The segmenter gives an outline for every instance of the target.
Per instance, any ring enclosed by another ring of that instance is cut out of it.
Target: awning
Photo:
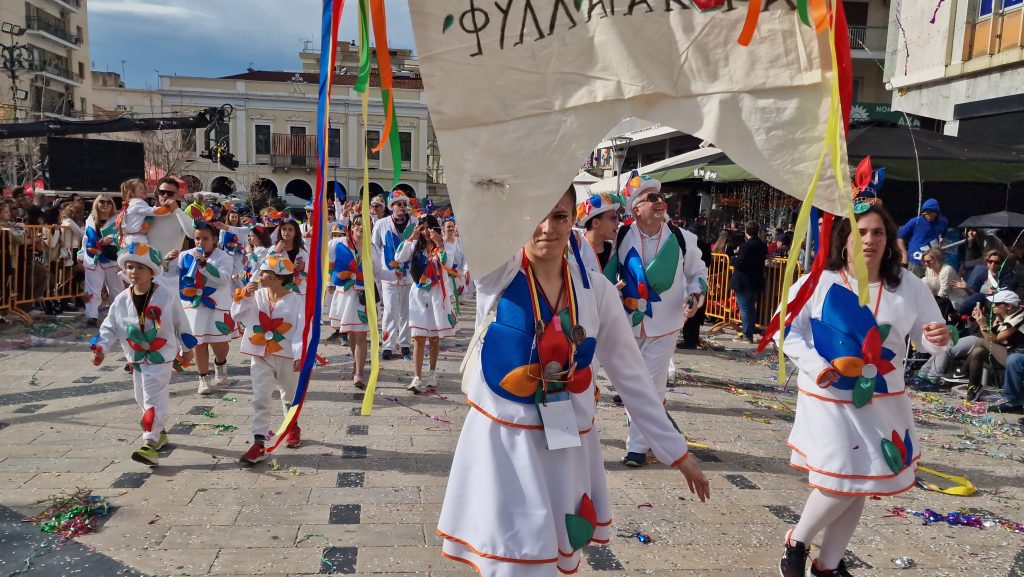
[[[668,182],[684,179],[687,173],[692,177],[694,168],[703,166],[714,160],[728,159],[720,149],[712,147],[698,149],[660,161],[638,169],[638,173],[648,175],[662,182]],[[611,177],[589,185],[590,194],[616,192],[617,177]],[[619,184],[624,186],[625,182],[620,180]]]

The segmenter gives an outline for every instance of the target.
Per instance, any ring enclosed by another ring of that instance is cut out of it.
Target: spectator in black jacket
[[[730,287],[735,293],[742,320],[742,335],[737,337],[752,343],[757,315],[757,303],[764,286],[765,263],[767,256],[767,246],[759,237],[759,225],[754,221],[748,221],[744,228],[745,242],[739,246],[731,260],[734,269],[730,278]]]

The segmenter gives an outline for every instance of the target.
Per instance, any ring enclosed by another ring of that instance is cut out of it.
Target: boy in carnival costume
[[[248,451],[240,458],[240,462],[253,465],[266,459],[265,440],[271,435],[270,422],[273,391],[278,391],[286,413],[295,395],[302,358],[302,332],[304,325],[304,298],[287,288],[295,272],[294,266],[285,254],[270,253],[261,265],[259,279],[236,291],[232,314],[245,328],[240,351],[251,357],[252,401],[253,416],[252,429],[254,440]],[[285,443],[288,448],[297,448],[301,444],[298,422],[286,434]]]
[[[143,412],[141,422],[145,444],[131,454],[132,460],[155,467],[159,462],[159,451],[169,442],[165,430],[170,404],[169,384],[175,358],[180,348],[183,364],[190,364],[192,357],[191,350],[196,344],[180,301],[173,289],[153,282],[154,278],[162,273],[162,258],[159,252],[142,243],[131,243],[118,256],[118,263],[132,285],[114,298],[107,316],[91,343],[94,366],[100,366],[113,341],[120,341],[122,349],[131,367],[136,400]]]

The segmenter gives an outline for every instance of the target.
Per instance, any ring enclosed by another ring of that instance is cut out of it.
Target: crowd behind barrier
[[[0,265],[3,271],[3,283],[0,292],[0,313],[5,314],[9,312],[23,318],[28,318],[27,312],[36,306],[42,306],[48,303],[58,303],[84,298],[84,277],[81,264],[77,259],[78,246],[69,227],[58,225],[21,225],[14,227],[6,227],[0,230]]]
[[[732,268],[728,254],[713,253],[708,272],[708,290],[705,315],[715,320],[717,324],[739,324],[740,314],[733,292],[729,287]],[[762,329],[770,322],[781,300],[787,259],[773,258],[768,260],[765,269],[765,284],[758,303],[758,316],[756,326]],[[802,268],[798,262],[794,277],[794,282],[802,273]]]

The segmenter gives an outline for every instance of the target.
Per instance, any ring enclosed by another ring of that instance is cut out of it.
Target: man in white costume
[[[371,242],[380,251],[382,268],[394,274],[393,278],[382,278],[381,283],[383,310],[382,327],[383,331],[382,360],[391,360],[396,350],[400,350],[402,357],[410,357],[411,337],[409,323],[410,290],[413,282],[409,273],[409,262],[399,263],[395,258],[398,246],[403,240],[407,239],[419,221],[409,213],[409,199],[405,193],[396,189],[389,196],[388,205],[392,212],[390,216],[379,219],[373,226]]]
[[[707,268],[702,259],[696,236],[666,222],[666,205],[660,182],[647,176],[636,176],[626,185],[623,195],[636,221],[619,228],[616,243],[618,271],[624,307],[629,315],[635,337],[660,398],[664,401],[668,376],[678,334],[688,318],[692,317],[703,303],[707,285]],[[627,454],[621,461],[628,466],[639,467],[645,465],[649,444],[635,422],[630,421]]]

